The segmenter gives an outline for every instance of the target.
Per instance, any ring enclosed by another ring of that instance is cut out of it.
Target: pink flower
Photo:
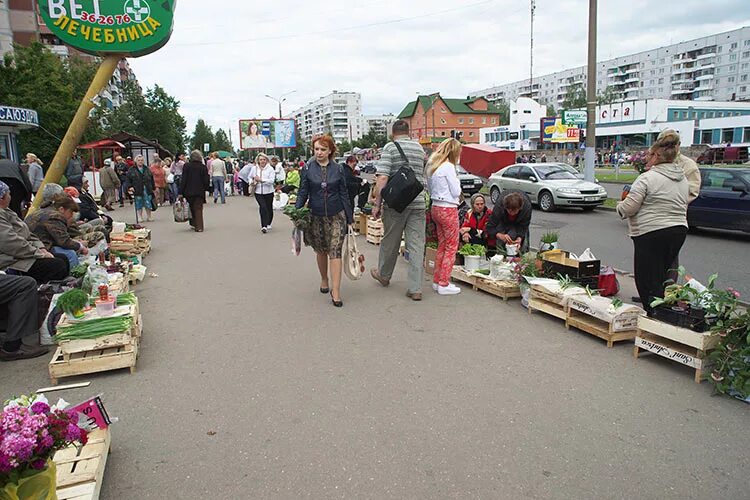
[[[45,414],[49,412],[50,411],[50,407],[48,404],[41,401],[38,401],[31,405],[31,411],[36,414]]]
[[[45,468],[46,464],[46,460],[42,459],[37,459],[39,460],[36,460],[31,463],[31,467],[36,470],[41,470]]]

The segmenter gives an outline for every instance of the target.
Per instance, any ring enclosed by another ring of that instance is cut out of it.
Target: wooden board
[[[451,278],[455,281],[463,282],[475,287],[476,281],[477,280],[476,276],[470,275],[460,266],[454,266],[451,273]]]
[[[62,500],[98,500],[111,443],[111,434],[109,429],[97,429],[89,433],[87,444],[80,449],[74,446],[57,451],[53,459],[56,465],[57,481],[57,499]]]
[[[567,308],[559,304],[552,302],[540,297],[529,297],[528,309],[529,315],[534,311],[538,311],[566,321],[568,315]]]
[[[634,358],[638,358],[642,351],[647,351],[695,369],[694,379],[696,383],[702,383],[703,373],[708,367],[705,360],[707,352],[714,348],[719,339],[718,335],[710,332],[695,332],[643,316],[639,320],[639,328],[633,351]]]
[[[639,318],[638,325],[639,329],[684,345],[705,351],[713,348],[718,343],[719,339],[718,334],[713,334],[710,332],[697,332],[643,316]]]
[[[60,342],[59,347],[64,355],[69,355],[82,352],[105,349],[113,347],[130,345],[135,342],[134,335],[135,327],[131,331],[118,333],[104,336],[94,339],[69,340]]]
[[[76,353],[68,355],[63,353],[59,346],[48,365],[52,385],[57,385],[59,378],[74,376],[126,368],[130,368],[131,373],[135,372],[138,349],[138,342],[128,345]]]
[[[522,297],[521,296],[520,288],[517,283],[510,281],[499,281],[486,278],[475,277],[475,283],[474,288],[477,290],[481,290],[501,298],[506,301],[510,298]]]
[[[592,317],[573,309],[569,309],[566,321],[566,328],[574,327],[580,330],[607,341],[607,347],[611,348],[615,342],[626,340],[633,340],[637,334],[636,330],[613,332],[611,330],[611,324],[597,318]]]

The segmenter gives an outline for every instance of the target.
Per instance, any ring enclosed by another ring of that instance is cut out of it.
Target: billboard
[[[581,141],[580,129],[576,126],[569,126],[563,123],[561,117],[546,117],[541,119],[540,128],[540,134],[541,142],[556,143],[577,143]]]
[[[292,148],[296,147],[296,124],[294,120],[278,119],[248,119],[239,121],[240,135],[240,149]]]

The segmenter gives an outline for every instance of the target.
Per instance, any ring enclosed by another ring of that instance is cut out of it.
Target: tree
[[[212,149],[215,151],[227,151],[232,152],[234,151],[233,146],[227,135],[227,133],[221,128],[216,131],[214,140],[212,143]]]
[[[191,146],[191,150],[198,150],[202,152],[204,151],[204,144],[208,143],[211,150],[215,150],[215,136],[210,126],[207,125],[203,119],[198,119],[190,142]]]
[[[500,114],[500,125],[508,125],[510,118],[510,108],[508,103],[504,100],[500,100],[493,103],[493,104],[490,108],[494,107],[494,110]]]
[[[556,116],[556,111],[553,104],[547,104],[546,109],[546,113],[548,117],[552,117]]]
[[[587,98],[586,91],[581,83],[575,83],[569,87],[561,107],[566,110],[582,108],[586,107],[587,103]]]
[[[27,47],[18,45],[14,46],[14,53],[8,53],[0,63],[0,102],[7,105],[35,109],[39,115],[40,128],[21,131],[19,135],[19,153],[34,152],[48,165],[51,161],[84,95],[96,69],[95,65],[72,57],[67,64],[40,43],[36,42]],[[99,132],[95,123],[86,132],[84,139],[90,138]]]
[[[612,104],[618,97],[613,87],[608,85],[604,90],[604,91],[599,93],[597,100],[599,105],[605,105]]]

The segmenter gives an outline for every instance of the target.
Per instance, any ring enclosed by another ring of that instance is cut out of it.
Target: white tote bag
[[[356,236],[351,226],[349,226],[347,236],[346,234],[343,249],[343,256],[342,254],[344,272],[349,279],[353,280],[358,280],[364,275],[364,256],[359,253],[356,240]]]

